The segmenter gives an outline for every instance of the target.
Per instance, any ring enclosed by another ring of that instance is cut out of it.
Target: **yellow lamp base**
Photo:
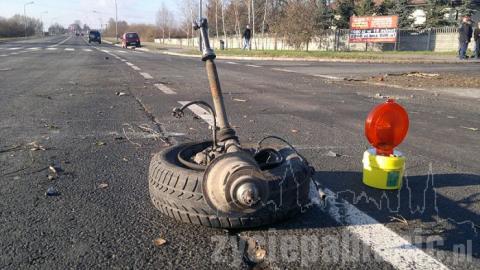
[[[394,151],[394,155],[386,156],[376,155],[376,149],[370,149],[364,152],[363,161],[363,183],[368,186],[375,188],[387,190],[392,190],[401,189],[405,167],[405,158],[402,153],[398,151]]]

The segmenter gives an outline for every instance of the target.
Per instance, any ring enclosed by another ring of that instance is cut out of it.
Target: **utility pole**
[[[197,19],[201,20],[202,18],[202,0],[200,0],[199,7],[199,18]],[[202,39],[200,31],[198,31],[199,33],[199,47],[200,51],[203,51],[202,44]]]
[[[27,38],[27,23],[26,10],[26,6],[29,5],[34,4],[34,3],[32,0],[31,2],[25,3],[24,6],[24,16],[25,32],[25,38]]]
[[[116,41],[118,44],[118,11],[117,0],[115,0],[115,10],[116,8],[115,15],[115,21],[116,25],[115,27],[116,37]]]

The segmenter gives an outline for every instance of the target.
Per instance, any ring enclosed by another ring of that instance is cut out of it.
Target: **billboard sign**
[[[350,27],[349,42],[354,43],[395,43],[397,40],[398,16],[361,16],[363,17],[352,16],[350,19]]]

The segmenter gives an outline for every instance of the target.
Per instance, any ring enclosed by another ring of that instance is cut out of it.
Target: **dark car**
[[[141,47],[141,43],[140,38],[137,33],[133,32],[127,32],[129,33],[125,33],[122,37],[122,47],[126,48],[126,47],[130,46]]]
[[[89,32],[88,39],[89,43],[94,42],[99,42],[97,43],[101,44],[101,36],[100,32],[93,30]]]

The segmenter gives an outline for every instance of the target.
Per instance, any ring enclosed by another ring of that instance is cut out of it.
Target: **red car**
[[[138,34],[134,32],[128,32],[124,34],[123,35],[121,39],[122,41],[122,46],[123,48],[127,48],[129,46],[141,47],[141,43],[140,38]]]

